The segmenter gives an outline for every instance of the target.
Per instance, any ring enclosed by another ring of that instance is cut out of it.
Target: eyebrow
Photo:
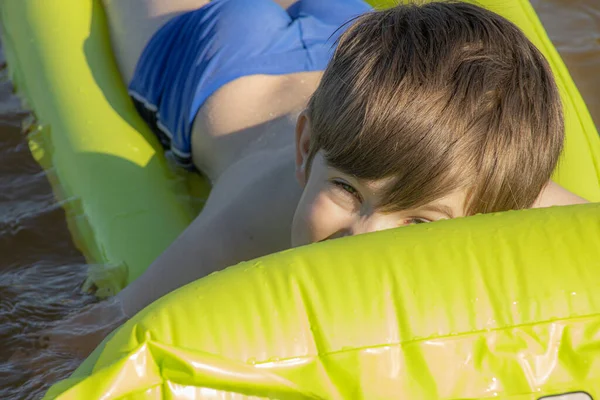
[[[453,211],[450,206],[445,205],[442,204],[438,205],[426,205],[418,208],[421,210],[438,212],[444,214],[450,218],[451,219],[455,218]]]

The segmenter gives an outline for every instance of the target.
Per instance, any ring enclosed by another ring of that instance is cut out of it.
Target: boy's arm
[[[282,157],[272,155],[261,155],[240,161],[222,176],[213,190],[203,211],[160,257],[152,263],[145,273],[129,285],[117,296],[122,302],[125,313],[132,316],[155,300],[183,285],[235,264],[289,248],[290,244],[290,226],[301,191],[294,178],[293,164],[287,154]]]
[[[241,161],[223,176],[215,186],[203,211],[163,254],[152,263],[145,273],[129,285],[112,300],[100,302],[60,323],[56,328],[41,335],[40,342],[51,351],[59,351],[80,358],[87,357],[100,341],[111,331],[151,303],[170,292],[211,273],[235,264],[288,248],[290,244],[290,225],[301,191],[294,178],[293,162],[289,162],[291,156],[281,157],[271,154]]]
[[[533,206],[533,208],[542,208],[554,206],[559,206],[588,203],[588,201],[574,194],[552,181],[550,181],[542,191]]]

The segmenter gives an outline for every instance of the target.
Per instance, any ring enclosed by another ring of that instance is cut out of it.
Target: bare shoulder
[[[583,198],[578,196],[552,181],[550,181],[548,185],[543,189],[540,195],[534,204],[532,208],[541,208],[555,206],[560,206],[590,203]]]
[[[225,230],[234,230],[243,226],[263,254],[281,250],[289,245],[291,222],[302,191],[295,179],[293,152],[291,148],[283,148],[278,150],[270,150],[260,151],[244,157],[228,168],[219,178],[215,184],[203,212],[207,214],[217,213],[225,217],[224,222]]]

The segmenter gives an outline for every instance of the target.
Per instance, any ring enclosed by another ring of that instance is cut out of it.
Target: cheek
[[[336,222],[339,218],[339,207],[332,202],[325,191],[319,191],[315,193],[307,193],[302,197],[295,215],[292,233],[292,246],[298,246],[320,241],[327,238],[337,231]]]

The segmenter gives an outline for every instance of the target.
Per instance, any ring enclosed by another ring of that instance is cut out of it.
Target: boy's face
[[[378,204],[381,204],[381,190],[386,181],[364,181],[345,174],[327,164],[322,152],[317,153],[312,163],[309,175],[306,170],[306,158],[310,133],[305,125],[299,125],[296,138],[297,152],[297,179],[304,189],[294,216],[291,235],[292,246],[295,247],[321,241],[410,225],[464,216],[463,208],[466,197],[465,191],[459,191],[417,209],[388,213],[378,212]]]
[[[305,184],[303,193],[295,213],[292,226],[292,246],[295,247],[326,240],[415,224],[424,223],[463,216],[464,192],[458,192],[417,209],[384,214],[377,211],[377,205],[381,202],[380,189],[384,182],[365,182],[346,175],[327,165],[322,154],[318,153],[313,161],[309,178]]]

